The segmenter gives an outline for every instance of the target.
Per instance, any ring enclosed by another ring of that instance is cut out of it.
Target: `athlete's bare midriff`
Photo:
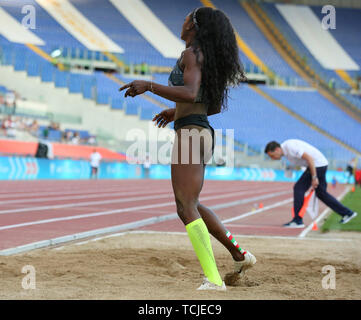
[[[174,120],[176,120],[182,118],[191,114],[203,114],[207,115],[207,109],[204,103],[176,103],[176,108]]]

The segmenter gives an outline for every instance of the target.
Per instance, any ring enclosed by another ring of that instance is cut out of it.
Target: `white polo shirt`
[[[102,158],[101,154],[97,152],[93,152],[90,157],[90,163],[91,167],[98,168],[100,164],[100,162]]]
[[[313,158],[315,167],[320,167],[327,166],[328,162],[324,155],[317,149],[308,143],[304,141],[296,139],[291,139],[284,141],[281,145],[282,150],[284,155],[293,165],[297,166],[301,166],[308,167],[308,164],[306,160],[302,159],[302,156],[305,152]]]

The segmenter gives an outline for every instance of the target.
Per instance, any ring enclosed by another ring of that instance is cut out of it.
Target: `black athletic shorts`
[[[176,120],[174,123],[174,130],[177,131],[177,130],[189,125],[194,125],[206,128],[210,130],[211,131],[212,139],[212,153],[213,155],[215,138],[214,135],[214,130],[209,123],[207,115],[203,114],[191,114],[189,115],[184,117]]]

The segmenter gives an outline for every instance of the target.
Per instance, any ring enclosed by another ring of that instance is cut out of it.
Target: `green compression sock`
[[[213,283],[220,286],[222,285],[222,280],[219,274],[214,257],[209,234],[208,230],[202,218],[193,221],[185,226],[190,239],[197,256],[199,260],[204,273],[208,280]]]

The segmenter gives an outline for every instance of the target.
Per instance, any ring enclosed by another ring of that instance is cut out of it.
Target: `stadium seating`
[[[301,78],[281,57],[273,47],[267,40],[243,8],[238,1],[226,0],[214,0],[213,2],[216,6],[218,8],[224,11],[229,17],[235,29],[238,33],[257,55],[268,67],[282,78],[297,78],[301,83]]]
[[[35,34],[45,41],[46,45],[42,48],[47,52],[51,52],[60,46],[72,47],[77,48],[83,48],[82,44],[56,22],[35,0],[30,0],[25,3],[31,5],[35,8],[36,14],[36,28],[31,30]],[[24,1],[20,0],[14,0],[10,1],[4,0],[0,0],[0,6],[5,10],[18,21],[22,21],[24,15],[21,9],[24,5]]]
[[[209,119],[214,128],[234,129],[234,135],[236,140],[242,143],[246,143],[255,150],[262,150],[267,143],[272,140],[276,140],[281,141],[292,138],[305,140],[322,150],[327,157],[344,161],[352,157],[352,153],[323,135],[307,126],[298,120],[277,107],[245,85],[240,89],[232,90],[230,96],[229,105],[229,109],[223,113],[209,117]],[[263,90],[269,92],[273,90],[264,87]],[[285,95],[289,94],[289,91],[285,91]]]
[[[82,139],[87,139],[91,136],[89,132],[86,130],[81,130],[69,129],[65,129],[64,131],[65,133],[72,132],[73,134],[77,133],[79,134],[79,138]]]
[[[4,86],[0,85],[0,94],[4,94],[8,92],[8,89]]]
[[[361,97],[357,97],[357,96],[345,93],[342,93],[343,96],[354,105],[361,110]]]
[[[109,1],[103,2],[101,6],[99,6],[99,1],[95,0],[81,1],[77,1],[71,0],[70,2],[85,16],[110,37],[111,39],[122,47],[126,49],[124,55],[125,62],[138,64],[145,61],[149,64],[163,66],[169,66],[176,61],[173,59],[165,58],[146,41],[141,35],[128,21],[128,20],[119,13]],[[107,20],[103,18],[107,16]]]
[[[353,59],[361,67],[361,53],[360,49],[361,45],[361,38],[359,34],[359,30],[361,29],[361,9],[337,8],[337,12],[336,29],[329,29],[334,38],[340,43],[343,48]],[[322,13],[322,8],[318,6],[311,6],[311,8],[316,15],[321,19],[325,16]],[[356,71],[347,71],[353,77],[361,76],[361,70]]]
[[[356,149],[361,151],[361,140],[354,137],[359,136],[360,130],[360,123],[353,119],[318,93],[317,91],[298,91],[280,90],[265,87],[264,90],[273,97],[312,123]]]
[[[335,87],[346,89],[350,87],[332,70],[328,70],[322,67],[320,64],[313,56],[304,45],[293,30],[279,12],[276,7],[274,3],[261,3],[262,7],[271,19],[278,29],[298,53],[306,62],[309,65],[316,71],[318,75],[322,77],[328,83],[332,78],[335,82]]]
[[[235,137],[237,141],[247,144],[255,150],[261,150],[269,140],[284,140],[290,138],[301,138],[320,148],[327,156],[344,161],[352,157],[351,152],[286,113],[258,94],[247,85],[243,85],[240,89],[232,89],[227,112],[209,118],[216,128],[235,128]],[[98,104],[107,105],[114,110],[123,110],[126,115],[133,115],[142,120],[150,120],[164,107],[174,107],[173,102],[148,92],[143,96],[125,99],[119,91],[119,84],[108,77],[102,72],[97,71],[87,74],[61,71],[23,44],[12,43],[0,34],[0,56],[2,65],[12,65],[16,71],[26,71],[29,77],[39,76],[43,82],[53,82],[56,87],[68,89],[70,93],[82,94],[85,99],[94,99]],[[115,54],[127,63],[139,64],[145,61],[151,65],[173,67],[177,59],[166,58],[145,39],[142,35],[123,15],[118,12],[110,1],[102,1],[101,7],[98,0],[68,0],[81,14],[102,31],[113,41],[125,50],[124,54]],[[292,90],[288,88],[281,90],[264,86],[264,91],[309,121],[355,149],[361,151],[361,143],[357,138],[360,128],[360,124],[324,98],[316,91]],[[287,83],[294,79],[303,87],[308,84],[293,70],[268,41],[239,2],[230,0],[213,0],[214,5],[225,12],[229,17],[236,31],[252,50],[267,66]],[[40,48],[49,54],[55,49],[61,48],[63,56],[83,59],[108,60],[101,52],[90,50],[74,37],[34,0],[26,1],[36,8],[37,28],[31,31],[46,43]],[[290,43],[316,72],[327,81],[335,78],[336,88],[349,89],[348,85],[333,71],[324,69],[306,48],[272,3],[261,3],[262,7]],[[200,1],[192,0],[179,1],[176,5],[169,5],[169,0],[142,0],[169,29],[175,35],[179,37],[185,16],[195,8],[201,5]],[[332,31],[333,35],[358,64],[361,65],[360,48],[361,44],[358,36],[360,10],[341,9],[337,10],[339,26],[345,26]],[[23,16],[20,9],[24,1],[16,0],[12,1],[0,0],[0,6],[19,22]],[[168,85],[168,74],[152,74],[153,81],[164,85]],[[240,57],[248,71],[254,69],[254,65],[241,50]],[[344,92],[344,97],[361,109],[361,100]],[[130,82],[135,78],[120,74],[112,74],[123,82]],[[59,132],[51,130],[48,137],[55,141],[60,141]],[[320,7],[312,7],[315,13],[320,16]],[[352,19],[355,25],[345,23]],[[80,134],[87,137],[87,131]],[[355,77],[357,72],[349,73]],[[0,87],[0,92],[7,89]]]

